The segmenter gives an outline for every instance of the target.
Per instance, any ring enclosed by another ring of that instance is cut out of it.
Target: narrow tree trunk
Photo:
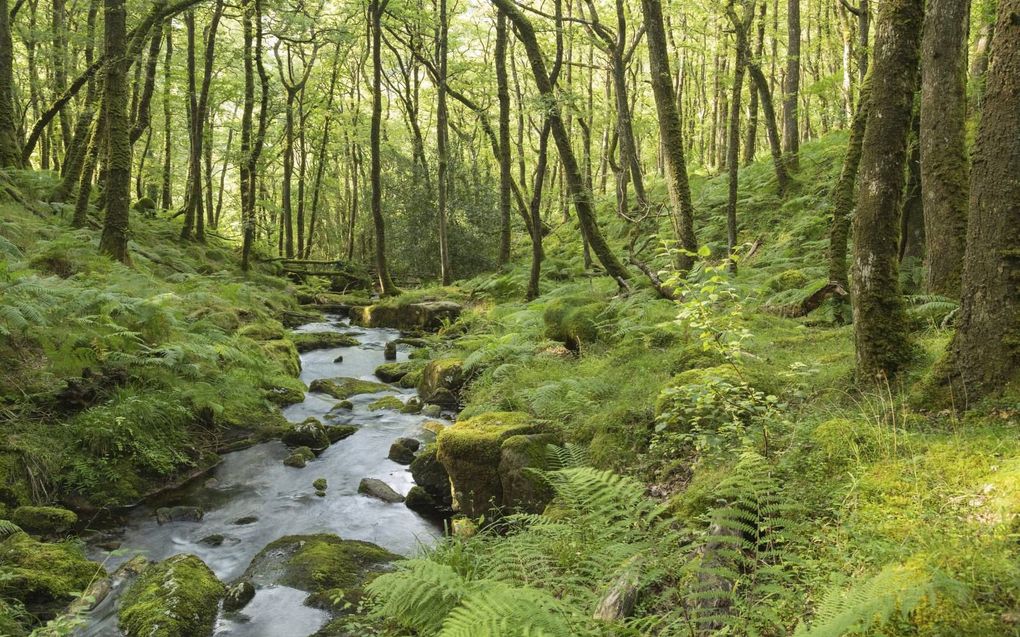
[[[172,64],[172,23],[168,22],[166,32],[166,40],[164,64],[163,90],[162,94],[164,123],[164,138],[161,203],[161,207],[165,210],[169,210],[173,208],[172,199],[172,109],[170,95]]]
[[[104,83],[103,110],[105,122],[107,156],[106,161],[106,182],[105,187],[106,213],[99,245],[100,252],[124,263],[130,263],[128,248],[132,156],[130,136],[130,120],[127,110],[128,104],[126,48],[126,13],[124,0],[104,0],[104,53],[110,61],[107,66]]]
[[[921,171],[925,234],[927,245],[925,260],[926,270],[925,288],[928,292],[953,297],[958,297],[965,249],[967,216],[967,185],[969,174],[966,145],[967,29],[971,0],[928,0],[922,42],[920,134]]]
[[[728,0],[727,13],[734,29],[735,45],[734,73],[728,124],[727,149],[728,187],[727,220],[727,248],[731,269],[735,271],[736,265],[734,258],[737,239],[737,207],[739,164],[741,100],[749,50],[748,34],[755,12],[754,0],[742,3],[744,15],[738,17],[734,5],[734,0]]]
[[[897,253],[898,217],[904,186],[904,168],[915,93],[918,82],[918,65],[924,0],[885,0],[879,18],[881,25],[877,37],[871,83],[871,106],[866,126],[861,161],[856,214],[853,224],[854,249],[852,294],[858,377],[863,381],[892,376],[903,369],[910,358],[911,348],[903,301],[899,290]]]
[[[1000,0],[995,31],[996,43],[992,51],[972,167],[965,264],[962,280],[962,301],[958,328],[950,348],[953,359],[953,370],[962,382],[961,399],[964,404],[987,392],[1015,391],[1020,374],[1020,221],[1020,122],[1020,22],[1020,0]]]
[[[371,0],[368,8],[371,25],[372,77],[373,92],[370,131],[370,156],[371,208],[375,233],[375,262],[380,293],[387,296],[399,293],[390,276],[387,263],[385,237],[385,222],[382,210],[381,145],[382,103],[382,70],[381,19],[384,8],[380,4],[380,0]]]
[[[649,51],[650,79],[656,106],[659,134],[663,143],[663,160],[665,177],[670,199],[670,217],[677,246],[673,260],[674,267],[683,272],[689,270],[693,263],[693,255],[698,250],[694,227],[694,213],[684,150],[683,132],[672,83],[662,9],[660,0],[641,0],[646,27]]]
[[[443,285],[449,285],[452,281],[447,229],[449,179],[448,170],[449,161],[448,154],[448,137],[447,80],[447,38],[448,29],[446,0],[438,0],[438,19],[436,41],[436,63],[438,76],[436,122],[437,144],[437,198],[438,234],[441,281]]]
[[[831,283],[835,283],[845,290],[849,287],[847,268],[848,241],[851,215],[855,202],[855,191],[864,135],[870,108],[870,94],[869,83],[862,88],[858,101],[858,105],[851,126],[849,139],[840,175],[829,197],[832,208],[832,218],[830,228],[830,237],[828,275]]]
[[[240,196],[242,239],[242,248],[241,269],[246,272],[250,266],[250,255],[254,239],[256,222],[255,218],[254,199],[255,173],[252,160],[253,139],[252,130],[254,111],[255,78],[254,73],[253,51],[255,46],[254,39],[253,17],[255,0],[246,0],[242,6],[242,54],[244,74],[244,92],[242,112],[240,148],[241,154],[240,177]]]
[[[498,261],[501,266],[508,264],[510,260],[511,238],[511,214],[512,162],[510,150],[510,96],[506,63],[507,53],[508,32],[506,16],[502,12],[498,12],[496,28],[495,57],[495,68],[499,109],[498,121],[499,131],[499,153],[498,158],[500,178],[500,217],[501,221],[499,254]]]
[[[783,151],[790,169],[797,170],[799,161],[799,145],[800,139],[798,110],[800,79],[801,32],[800,17],[800,0],[788,0],[788,39],[786,77],[783,105]]]

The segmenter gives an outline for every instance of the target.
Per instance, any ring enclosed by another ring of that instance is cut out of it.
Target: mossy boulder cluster
[[[309,385],[309,391],[327,394],[339,400],[345,400],[357,395],[381,392],[390,389],[387,384],[347,377],[336,377],[325,379],[316,379]]]
[[[334,332],[293,332],[290,337],[296,347],[297,351],[303,353],[319,349],[327,349],[358,346],[359,342],[355,336],[350,334]]]
[[[395,440],[391,445],[388,454],[389,459],[399,464],[408,465],[412,463],[421,444],[417,439],[405,437],[402,437]]]
[[[557,433],[549,426],[535,421],[530,415],[520,412],[490,412],[461,421],[442,431],[437,438],[437,457],[449,476],[454,499],[453,507],[470,517],[480,517],[494,509],[509,510],[538,510],[550,499],[547,487],[527,469],[532,468],[540,469],[544,466],[546,445],[559,441]]]
[[[41,542],[24,533],[15,533],[0,541],[0,572],[3,576],[0,580],[0,598],[19,601],[33,614],[41,618],[51,617],[65,605],[70,602],[94,580],[104,578],[106,574],[102,567],[86,558],[79,544],[71,542],[49,543]]]
[[[204,637],[212,634],[220,600],[226,592],[226,588],[204,562],[195,556],[183,554],[171,557],[145,569],[124,594],[119,613],[119,626],[127,637]]]
[[[437,330],[447,322],[452,322],[458,318],[463,308],[460,304],[449,301],[429,301],[416,303],[382,303],[350,308],[351,322],[368,327],[387,327],[405,330]]]
[[[463,369],[463,360],[456,358],[443,358],[429,361],[424,368],[418,386],[418,394],[423,402],[454,408],[459,404],[459,393],[466,381],[466,375]]]
[[[410,373],[423,367],[419,361],[406,361],[404,362],[392,362],[381,365],[375,369],[375,375],[384,382],[389,383],[397,383],[405,376]]]
[[[605,316],[608,307],[605,303],[592,301],[591,297],[565,297],[553,299],[549,302],[543,315],[545,327],[545,337],[562,343],[570,350],[576,352],[584,345],[588,345],[598,341],[603,336],[601,326],[609,317]]]
[[[283,585],[311,593],[307,603],[315,607],[334,610],[334,600],[342,600],[340,604],[348,603],[356,604],[362,595],[362,587],[380,573],[390,569],[390,563],[399,557],[374,544],[362,541],[346,540],[331,534],[285,536],[269,544],[254,557],[240,580],[252,583],[255,588],[274,585]]]
[[[452,495],[449,475],[437,456],[438,448],[436,444],[430,444],[423,449],[412,460],[409,467],[416,485],[407,493],[405,501],[407,507],[423,515],[446,515],[452,510]]]
[[[281,439],[288,447],[307,447],[318,454],[327,448],[332,443],[324,425],[315,417],[310,417],[285,432]]]

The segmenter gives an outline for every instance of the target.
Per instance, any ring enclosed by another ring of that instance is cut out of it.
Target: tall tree
[[[641,0],[647,33],[649,52],[650,78],[657,114],[659,133],[662,141],[664,172],[670,199],[670,216],[678,249],[675,253],[673,266],[682,271],[689,270],[693,263],[692,254],[698,250],[694,227],[694,212],[684,150],[684,137],[670,70],[667,42],[660,0]]]
[[[10,20],[10,11],[7,0],[0,0],[0,167],[22,167],[21,140],[15,103],[14,60],[13,41]]]
[[[738,15],[735,5],[735,0],[727,0],[727,14],[733,27],[736,41],[733,82],[728,120],[727,153],[728,187],[727,220],[727,246],[731,268],[736,268],[736,263],[733,259],[736,246],[737,232],[737,204],[739,165],[741,101],[748,54],[750,50],[748,34],[755,15],[755,0],[742,0],[741,7],[744,15]]]
[[[966,401],[987,392],[1016,387],[1020,372],[1020,222],[1020,123],[1020,0],[1000,0],[980,123],[973,158],[970,187],[970,202],[965,264],[962,279],[962,301],[958,328],[950,347],[954,363],[952,368],[963,384],[962,398]]]
[[[958,297],[966,241],[968,164],[966,147],[967,81],[967,29],[971,0],[928,0],[922,41],[920,139],[922,192],[926,243],[926,288],[929,293]]]
[[[783,105],[783,152],[791,169],[797,169],[799,162],[799,114],[798,105],[800,96],[801,48],[801,39],[800,0],[788,0],[787,25],[788,40],[786,72]]]
[[[898,279],[898,241],[900,205],[904,189],[906,153],[918,76],[918,65],[924,0],[885,0],[880,11],[870,89],[870,106],[863,141],[858,188],[856,215],[853,224],[854,251],[852,296],[856,353],[858,375],[862,380],[894,376],[909,361],[911,349],[904,306]]]
[[[438,239],[439,245],[441,282],[448,286],[452,281],[447,228],[449,183],[448,131],[447,82],[448,17],[446,0],[438,0],[438,20],[436,34],[436,63],[438,79],[436,112],[437,194]]]
[[[108,62],[105,73],[103,97],[103,114],[106,136],[106,180],[105,189],[106,211],[99,247],[101,252],[125,263],[129,263],[128,241],[132,158],[130,135],[130,121],[128,113],[127,62],[126,57],[127,45],[125,0],[104,0],[104,51]]]
[[[370,27],[372,66],[372,109],[370,127],[370,159],[371,209],[375,234],[375,264],[380,293],[384,295],[391,295],[399,292],[392,280],[388,269],[385,238],[385,222],[382,211],[381,144],[382,102],[382,17],[389,0],[370,0],[368,8]]]
[[[500,217],[501,223],[499,260],[500,266],[510,262],[511,234],[511,194],[513,181],[510,142],[510,97],[507,70],[507,55],[508,33],[506,16],[497,11],[496,38],[494,56],[499,109],[498,122],[499,132],[498,157],[500,180]]]

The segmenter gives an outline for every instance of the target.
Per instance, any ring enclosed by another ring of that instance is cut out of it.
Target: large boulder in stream
[[[359,342],[353,334],[336,332],[295,332],[290,335],[290,338],[293,342],[298,352],[303,353],[319,349],[328,349],[344,347],[351,347],[359,345]]]
[[[363,478],[359,484],[358,489],[358,493],[381,500],[388,503],[400,503],[404,501],[404,497],[383,481],[375,478]]]
[[[455,358],[432,359],[424,368],[417,389],[422,401],[447,407],[456,408],[459,402],[459,393],[467,379],[463,369],[463,360]]]
[[[405,376],[421,367],[420,361],[411,360],[402,362],[393,362],[385,363],[377,367],[374,372],[376,376],[386,383],[395,383],[401,380]]]
[[[331,534],[285,536],[269,544],[254,557],[240,580],[252,583],[257,588],[276,585],[286,586],[311,593],[306,603],[313,607],[331,609],[336,599],[342,605],[348,602],[355,606],[362,596],[362,587],[380,573],[391,569],[390,565],[398,556],[374,544],[362,541],[346,540]]]
[[[325,379],[316,379],[309,385],[309,391],[327,394],[339,400],[345,400],[357,395],[375,393],[392,389],[388,385],[372,381],[368,381],[347,377],[337,377]]]
[[[146,568],[127,590],[122,599],[119,614],[119,627],[127,637],[205,637],[212,634],[217,614],[219,602],[226,592],[225,587],[202,560],[192,555],[183,554],[174,556]]]
[[[405,330],[439,330],[445,323],[457,320],[463,308],[460,304],[450,301],[431,301],[402,304],[390,301],[361,307],[352,307],[350,311],[351,320],[356,324],[368,327],[387,327]]]
[[[289,447],[307,447],[317,454],[329,447],[331,440],[323,424],[317,418],[309,417],[301,423],[294,426],[282,434],[281,441]]]
[[[454,498],[453,507],[471,518],[481,517],[494,509],[515,509],[536,510],[542,503],[542,489],[539,479],[526,470],[530,467],[542,469],[545,446],[559,439],[550,426],[536,421],[528,414],[520,412],[490,412],[461,421],[442,431],[437,438],[437,457],[449,476]]]

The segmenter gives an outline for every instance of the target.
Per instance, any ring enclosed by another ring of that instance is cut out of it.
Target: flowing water
[[[420,427],[429,418],[386,410],[372,411],[366,406],[383,395],[395,395],[406,401],[415,391],[392,387],[388,391],[352,397],[353,410],[332,421],[323,417],[338,401],[324,395],[307,393],[304,402],[286,408],[283,415],[294,423],[314,415],[327,424],[353,424],[361,427],[355,434],[334,444],[301,470],[282,465],[289,451],[281,442],[269,442],[227,454],[213,471],[159,502],[159,506],[179,505],[198,506],[206,512],[200,522],[157,523],[153,506],[141,505],[130,512],[115,536],[121,547],[112,552],[92,543],[89,557],[104,563],[109,571],[139,553],[154,561],[180,553],[191,553],[203,559],[224,583],[237,579],[263,546],[287,534],[335,533],[343,538],[370,541],[403,556],[413,554],[420,546],[432,544],[441,533],[440,527],[406,508],[403,504],[389,504],[357,493],[358,483],[367,476],[381,479],[403,495],[413,484],[408,468],[386,459],[390,444],[396,437],[409,436],[425,440],[431,435]],[[328,620],[328,613],[302,605],[306,594],[282,585],[259,588],[254,599],[238,614],[218,619],[215,637],[308,637]],[[400,336],[397,330],[354,327],[359,346],[316,350],[302,355],[302,381],[341,376],[375,380],[374,369],[384,362],[384,344]],[[93,611],[89,626],[80,633],[85,637],[113,637],[121,634],[116,627],[117,598],[119,586]],[[306,325],[296,331],[349,331],[353,328],[335,316],[325,322]],[[327,496],[317,497],[311,483],[319,477],[328,480]],[[215,547],[201,541],[212,535],[223,535],[223,543]],[[398,351],[398,360],[407,360],[407,351]]]

